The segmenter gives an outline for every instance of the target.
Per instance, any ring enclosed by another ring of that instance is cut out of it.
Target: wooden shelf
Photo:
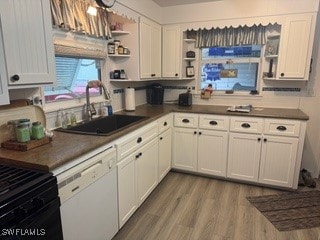
[[[131,55],[121,54],[110,54],[107,56],[115,58],[127,58],[131,57]]]
[[[127,35],[131,33],[127,31],[115,30],[113,31],[111,31],[111,34],[114,36],[116,36]]]
[[[184,42],[191,43],[195,43],[197,41],[194,39],[184,39]]]
[[[269,55],[265,56],[265,58],[277,58],[279,56],[277,55]]]
[[[184,60],[189,61],[193,61],[197,59],[195,58],[184,58]]]
[[[271,34],[273,35],[268,35],[267,37],[268,39],[275,38],[280,38],[280,34]]]

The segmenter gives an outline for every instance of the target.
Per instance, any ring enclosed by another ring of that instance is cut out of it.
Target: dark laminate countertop
[[[96,136],[76,134],[60,132],[55,131],[53,141],[49,144],[24,152],[9,150],[0,148],[0,162],[38,169],[46,171],[50,171],[85,154],[113,141],[147,124],[168,113],[173,112],[198,113],[240,116],[261,117],[278,118],[304,120],[308,120],[310,118],[299,109],[261,108],[262,110],[253,109],[250,113],[226,112],[227,106],[198,105],[194,105],[190,107],[184,107],[168,104],[155,106],[147,105],[138,106],[134,112],[116,112],[123,114],[148,116],[149,118],[110,136]]]

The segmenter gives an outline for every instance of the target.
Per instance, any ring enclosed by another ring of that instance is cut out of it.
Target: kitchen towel
[[[130,87],[125,89],[125,110],[128,111],[135,111],[135,89]]]

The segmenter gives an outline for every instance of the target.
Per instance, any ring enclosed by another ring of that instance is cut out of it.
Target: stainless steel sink
[[[61,128],[55,129],[58,131],[81,134],[96,135],[108,136],[113,134],[136,123],[148,118],[148,117],[143,116],[121,115],[116,114],[116,115],[109,116],[96,119],[92,120],[88,122],[84,122],[77,125],[78,126],[69,127],[66,129]]]

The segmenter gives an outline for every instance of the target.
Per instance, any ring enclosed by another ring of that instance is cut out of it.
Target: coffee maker
[[[148,104],[157,105],[163,105],[164,89],[162,85],[157,83],[150,84],[152,85],[147,86],[147,92],[146,90],[147,98],[147,102]]]

